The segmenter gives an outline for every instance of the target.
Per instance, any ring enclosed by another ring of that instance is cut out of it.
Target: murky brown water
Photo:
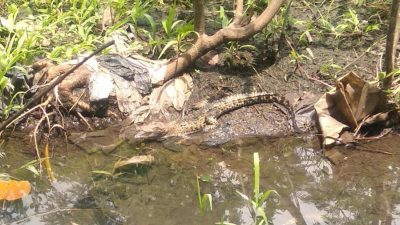
[[[27,169],[17,169],[33,159],[32,155],[19,153],[21,149],[30,150],[33,146],[21,146],[21,142],[15,139],[9,140],[0,151],[5,153],[5,157],[0,159],[0,173],[7,173],[20,179],[30,180],[33,187],[31,195],[18,202],[3,202],[0,214],[0,224],[101,224],[136,224],[140,225],[163,224],[214,224],[223,220],[238,224],[252,224],[253,219],[247,204],[235,191],[240,191],[252,196],[253,168],[253,152],[259,152],[261,160],[261,190],[275,189],[280,196],[273,196],[265,206],[265,211],[272,224],[400,224],[400,197],[399,193],[400,181],[400,136],[392,135],[381,140],[366,144],[368,148],[379,149],[395,153],[392,156],[362,151],[344,151],[345,157],[340,165],[332,166],[318,151],[316,142],[313,138],[295,137],[271,139],[261,138],[253,138],[229,143],[215,149],[201,150],[194,146],[186,146],[182,152],[172,152],[163,148],[161,144],[152,144],[139,148],[123,146],[109,156],[99,153],[89,155],[68,145],[68,151],[60,149],[52,157],[53,170],[58,181],[51,187],[44,176],[36,177]],[[146,171],[141,170],[116,177],[93,174],[94,170],[111,171],[114,163],[121,158],[135,155],[141,152],[151,153],[156,159],[156,164]],[[210,182],[201,182],[202,193],[210,193],[213,197],[213,210],[200,213],[197,199],[196,182],[196,175],[213,177]]]

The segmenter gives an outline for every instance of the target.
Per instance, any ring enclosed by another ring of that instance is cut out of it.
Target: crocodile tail
[[[214,117],[217,118],[224,114],[242,107],[256,104],[267,103],[276,103],[281,105],[285,107],[289,111],[287,112],[293,111],[291,106],[288,100],[284,97],[280,95],[272,93],[264,92],[258,92],[256,93],[252,93],[235,95],[224,98],[212,104],[212,108],[214,109]]]

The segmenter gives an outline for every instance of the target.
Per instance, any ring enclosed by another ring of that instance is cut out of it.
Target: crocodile
[[[200,115],[182,121],[160,122],[154,122],[143,125],[137,125],[133,124],[122,129],[119,137],[124,140],[128,140],[129,142],[148,141],[154,140],[159,141],[169,137],[178,136],[182,136],[197,132],[202,130],[208,126],[214,126],[217,122],[218,118],[227,113],[246,106],[263,103],[276,103],[285,107],[293,125],[295,132],[298,130],[295,120],[294,110],[286,98],[277,94],[265,92],[254,92],[256,93],[240,94],[226,97],[206,105],[201,111]]]

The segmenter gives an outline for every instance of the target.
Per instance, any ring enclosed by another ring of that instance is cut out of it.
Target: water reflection
[[[113,165],[118,159],[136,154],[133,149],[126,146],[121,148],[113,155],[88,155],[81,151],[70,151],[68,157],[54,156],[52,162],[58,181],[54,186],[50,186],[47,181],[23,170],[14,170],[31,159],[15,150],[22,147],[13,142],[8,143],[7,160],[9,167],[0,167],[2,171],[23,179],[29,179],[33,186],[32,194],[22,201],[2,203],[0,214],[0,224],[131,224],[213,224],[220,221],[227,221],[237,224],[251,224],[253,220],[249,205],[237,194],[237,190],[249,196],[253,195],[253,167],[252,156],[253,152],[259,152],[261,159],[261,191],[275,189],[280,195],[271,197],[265,206],[265,211],[272,224],[374,224],[400,224],[399,173],[399,150],[400,136],[392,136],[383,140],[369,143],[365,146],[397,153],[391,156],[361,151],[342,151],[344,159],[338,166],[332,166],[315,147],[313,139],[292,137],[279,139],[251,138],[230,143],[214,149],[200,150],[195,146],[186,146],[184,151],[179,153],[169,151],[156,144],[147,146],[158,161],[146,174],[126,174],[120,177],[94,176],[92,170],[111,170]],[[199,212],[196,191],[195,179],[197,175],[210,175],[214,178],[208,183],[201,183],[201,193],[212,193],[214,209],[203,214]]]

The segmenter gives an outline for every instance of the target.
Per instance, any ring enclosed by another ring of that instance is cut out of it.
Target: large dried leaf
[[[345,130],[349,130],[353,131],[357,128],[359,124],[366,116],[374,114],[379,111],[385,103],[383,96],[380,90],[361,79],[361,78],[352,72],[351,72],[336,81],[336,89],[323,95],[315,105],[314,105],[317,112],[321,132],[324,139],[324,145],[328,146],[332,144],[339,138],[341,133]]]

